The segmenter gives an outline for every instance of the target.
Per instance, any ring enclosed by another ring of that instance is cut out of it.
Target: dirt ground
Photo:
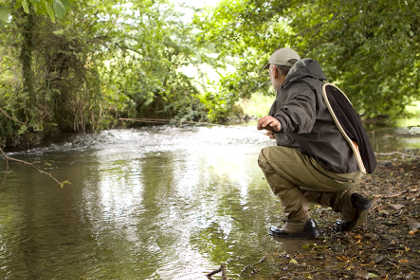
[[[379,159],[377,168],[373,175],[364,176],[360,191],[374,200],[366,225],[355,229],[348,233],[335,233],[331,226],[338,216],[329,209],[317,208],[313,210],[312,215],[318,222],[323,231],[322,237],[316,240],[301,242],[299,250],[266,256],[256,264],[247,268],[243,271],[241,279],[359,279],[420,279],[420,151],[415,151],[408,155],[399,153],[386,155]],[[265,272],[268,265],[272,273],[268,276]]]

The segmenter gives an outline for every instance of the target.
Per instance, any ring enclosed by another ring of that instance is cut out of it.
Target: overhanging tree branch
[[[71,184],[69,181],[65,180],[66,181],[61,181],[59,180],[54,176],[50,173],[37,167],[32,163],[14,158],[10,157],[5,153],[1,147],[0,148],[0,154],[4,159],[6,163],[6,170],[9,169],[9,161],[12,161],[17,162],[26,166],[31,167],[38,171],[40,173],[49,177],[50,178],[62,188],[65,184]],[[4,115],[7,118],[17,123],[22,125],[26,125],[27,124],[9,115],[5,110],[0,107],[0,113]]]
[[[17,118],[12,117],[4,110],[0,107],[0,113],[1,113],[7,118],[13,121],[22,125],[26,125],[27,124],[23,122],[16,119]]]
[[[47,176],[60,186],[62,189],[65,184],[71,184],[69,181],[65,180],[66,181],[61,181],[59,180],[54,176],[50,173],[37,167],[32,163],[22,160],[10,157],[4,152],[2,148],[0,148],[0,153],[6,162],[6,168],[10,167],[9,166],[8,161],[12,161],[17,162],[26,166],[34,168],[37,171],[42,174]]]

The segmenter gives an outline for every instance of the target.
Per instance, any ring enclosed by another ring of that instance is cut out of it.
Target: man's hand
[[[269,130],[264,134],[267,136],[271,139],[275,139],[275,135],[273,131]]]
[[[279,121],[275,118],[271,116],[266,116],[258,120],[257,129],[259,130],[266,129],[275,132],[279,132],[281,129],[281,125]]]

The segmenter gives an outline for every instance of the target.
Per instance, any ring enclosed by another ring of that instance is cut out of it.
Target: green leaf
[[[66,180],[62,182],[60,182],[60,188],[63,188],[65,185],[70,184],[71,184],[71,182],[67,180]]]
[[[22,6],[25,12],[25,13],[29,14],[30,12],[29,8],[29,4],[27,0],[22,0]]]
[[[290,258],[292,259],[288,262],[291,264],[293,264],[297,265],[298,263],[294,258]]]
[[[50,4],[49,1],[44,1],[44,6],[46,11],[48,15],[52,21],[53,22],[55,23],[55,14],[53,8]]]
[[[22,125],[19,129],[18,131],[18,135],[20,135],[24,134],[27,130],[27,129],[26,125]]]
[[[52,32],[54,33],[52,34],[59,35],[64,35],[65,30],[64,29],[60,29]]]
[[[8,8],[4,7],[0,7],[0,21],[5,22],[3,23],[7,23],[9,18],[10,12]]]
[[[69,0],[61,0],[61,1],[67,10],[70,6],[71,4],[71,1]]]
[[[53,5],[54,11],[57,18],[63,18],[65,16],[66,12],[67,11],[65,6],[62,1],[58,0],[54,0]]]

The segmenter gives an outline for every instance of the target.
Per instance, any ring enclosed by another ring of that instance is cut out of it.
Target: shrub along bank
[[[271,52],[278,47],[291,46],[304,56],[319,60],[331,82],[335,82],[347,92],[357,110],[367,119],[385,115],[392,119],[402,116],[406,107],[420,92],[420,66],[418,18],[420,1],[408,0],[403,3],[383,1],[374,4],[366,2],[309,1],[259,0],[221,1],[216,8],[195,11],[195,21],[187,21],[182,11],[169,0],[102,0],[77,1],[73,0],[14,0],[0,3],[0,147],[27,147],[38,144],[51,136],[66,132],[73,133],[95,131],[120,125],[119,118],[162,118],[180,121],[199,121],[222,122],[244,114],[237,105],[239,100],[248,98],[256,94],[270,94],[267,72],[261,70]],[[219,70],[220,79],[212,85],[203,70],[192,79],[180,70],[192,65],[198,67],[206,65]]]

